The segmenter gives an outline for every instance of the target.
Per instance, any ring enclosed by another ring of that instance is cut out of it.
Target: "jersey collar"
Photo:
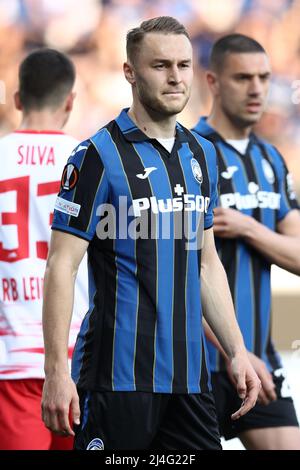
[[[204,137],[206,137],[213,141],[221,141],[226,142],[226,140],[212,127],[207,123],[207,117],[205,116],[201,117],[196,125],[192,130],[198,133]],[[248,148],[254,143],[259,141],[258,137],[252,132],[251,132],[249,136],[249,141]]]
[[[27,134],[37,134],[41,135],[45,134],[50,135],[64,135],[66,134],[62,131],[56,130],[44,130],[26,129],[18,129],[14,130],[14,133]]]
[[[116,117],[116,122],[124,136],[128,141],[133,142],[141,142],[154,140],[146,135],[142,130],[138,128],[128,115],[129,108],[124,108],[121,112],[117,118]],[[189,137],[184,128],[176,121],[176,140],[180,142],[188,142]]]
[[[214,128],[211,127],[207,122],[207,117],[201,117],[198,122],[194,127],[192,130],[196,132],[205,137],[206,136],[213,134],[217,134],[218,135]]]

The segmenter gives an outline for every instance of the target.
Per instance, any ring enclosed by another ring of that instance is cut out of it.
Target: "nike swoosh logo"
[[[148,178],[148,177],[154,170],[158,170],[157,169],[156,167],[147,167],[149,168],[145,168],[145,173],[143,174],[137,174],[136,176],[140,179],[144,179]]]
[[[227,166],[227,171],[222,172],[221,175],[223,178],[227,179],[231,179],[233,175],[237,170],[238,172],[238,167],[236,166],[229,166],[228,168]]]

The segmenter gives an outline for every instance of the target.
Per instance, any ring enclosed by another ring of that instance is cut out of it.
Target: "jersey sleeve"
[[[289,171],[282,156],[276,150],[277,158],[276,165],[278,181],[278,187],[280,196],[280,207],[277,213],[277,222],[281,220],[293,209],[299,209],[299,205],[293,184],[293,179],[292,175]]]
[[[210,186],[210,200],[207,212],[205,213],[204,226],[205,231],[213,226],[213,212],[214,208],[218,205],[218,169],[217,164],[216,151],[214,146],[211,142],[207,142],[207,144],[206,155],[208,170]]]
[[[91,242],[96,232],[97,224],[100,218],[98,209],[100,205],[108,202],[108,183],[103,163],[99,154],[93,144],[89,141],[85,141],[75,148],[68,160],[62,174],[60,191],[56,199],[52,229],[67,232]]]

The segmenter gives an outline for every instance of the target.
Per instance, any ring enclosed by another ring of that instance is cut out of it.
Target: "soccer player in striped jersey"
[[[125,77],[132,87],[133,105],[75,149],[64,170],[54,218],[52,240],[46,273],[44,307],[44,332],[46,352],[46,379],[42,409],[44,421],[50,429],[68,435],[73,433],[69,419],[70,408],[75,425],[75,449],[221,449],[202,328],[201,301],[204,315],[230,357],[239,394],[246,402],[233,413],[236,420],[254,405],[260,386],[259,381],[250,364],[235,317],[225,272],[215,249],[213,234],[213,209],[217,195],[217,171],[214,147],[210,142],[192,133],[176,122],[176,115],[183,109],[189,98],[193,74],[191,43],[185,28],[172,17],[159,17],[144,22],[127,34],[127,61],[124,65]],[[72,301],[73,284],[78,264],[87,249],[89,258],[90,309],[83,322],[73,357],[72,382],[66,367],[66,341]]]
[[[0,231],[0,450],[70,450],[73,446],[73,439],[63,439],[47,430],[41,418],[41,402],[44,374],[44,347],[42,329],[42,316],[43,280],[51,231],[50,227],[53,215],[53,209],[65,161],[63,156],[77,145],[79,141],[61,131],[72,110],[74,95],[73,88],[75,77],[75,69],[68,57],[58,51],[44,48],[31,52],[22,62],[19,69],[19,88],[15,96],[16,108],[22,112],[21,124],[17,130],[0,139],[0,218],[1,222]],[[87,267],[82,265],[77,279],[76,298],[67,347],[70,358],[82,319],[88,307],[87,284]]]
[[[239,400],[226,372],[226,355],[207,327],[207,332],[219,350],[209,342],[209,356],[213,372],[212,380],[220,423],[225,438],[239,437],[247,449],[300,449],[300,433],[292,399],[286,383],[280,358],[274,347],[271,337],[271,305],[270,268],[273,263],[295,274],[300,274],[300,219],[296,197],[292,184],[292,178],[281,155],[276,148],[253,133],[252,128],[260,119],[266,102],[271,72],[268,56],[262,46],[253,39],[240,34],[232,34],[219,39],[213,46],[207,80],[214,101],[209,118],[201,118],[194,130],[214,144],[217,152],[220,191],[219,206],[214,212],[214,228],[219,254],[226,271],[238,321],[252,364],[261,380],[260,403],[245,416],[234,424],[230,418],[231,410],[238,406]]]

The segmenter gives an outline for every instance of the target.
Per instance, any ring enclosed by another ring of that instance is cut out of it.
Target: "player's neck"
[[[211,113],[207,119],[207,123],[219,133],[225,140],[230,139],[236,140],[240,140],[248,138],[252,129],[252,126],[242,127],[244,126],[239,126],[233,122],[220,110],[216,108],[213,108]]]
[[[146,110],[142,105],[133,103],[131,107],[128,112],[129,116],[137,126],[140,129],[149,137],[158,139],[171,138],[175,136],[176,124],[176,115],[170,116],[162,116],[161,113],[157,113],[150,110]]]
[[[55,131],[60,131],[63,127],[65,123],[66,119],[61,113],[49,113],[49,111],[32,111],[29,113],[24,113],[22,119],[19,129],[22,130],[28,129],[40,131],[50,130]]]

